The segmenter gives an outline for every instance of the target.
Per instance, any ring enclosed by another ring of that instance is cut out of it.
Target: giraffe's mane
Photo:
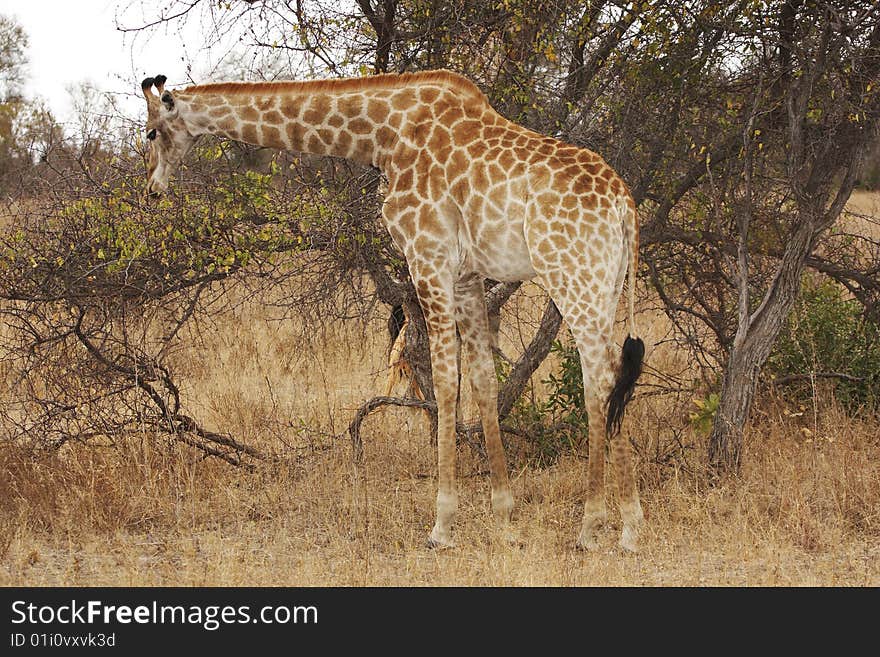
[[[212,94],[235,95],[239,94],[256,95],[267,93],[301,92],[310,93],[330,92],[363,91],[374,89],[397,89],[420,84],[433,84],[449,87],[462,94],[487,102],[486,97],[472,81],[460,74],[447,70],[433,70],[429,71],[395,74],[384,74],[364,77],[293,81],[246,82],[242,81],[208,83],[188,87],[177,93],[184,94]]]

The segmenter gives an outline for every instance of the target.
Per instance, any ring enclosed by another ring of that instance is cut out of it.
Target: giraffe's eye
[[[147,139],[152,141],[156,138],[157,132],[155,128],[153,128],[148,131],[146,135]]]

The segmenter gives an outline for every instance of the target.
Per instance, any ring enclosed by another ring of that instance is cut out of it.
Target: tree
[[[0,103],[7,103],[14,99],[19,97],[24,80],[27,61],[25,53],[28,43],[27,37],[22,27],[9,17],[0,15]]]
[[[705,385],[719,389],[721,400],[708,445],[709,460],[721,469],[736,469],[759,374],[797,294],[805,267],[842,284],[870,312],[878,312],[877,254],[835,234],[834,226],[857,178],[863,153],[877,134],[880,9],[867,0],[838,0],[716,3],[707,0],[649,3],[602,0],[586,3],[511,0],[495,3],[363,0],[346,6],[320,0],[298,3],[276,1],[215,3],[188,0],[170,3],[145,29],[202,15],[216,27],[209,39],[240,38],[256,49],[255,77],[355,75],[446,66],[466,73],[480,84],[494,105],[524,125],[600,152],[629,182],[642,218],[641,245],[646,274],[676,329],[676,338],[693,353]],[[407,354],[430,405],[430,370],[424,326],[404,262],[394,251],[378,219],[380,181],[374,171],[310,158],[284,184],[294,199],[317,187],[339,203],[315,203],[325,213],[302,234],[262,212],[248,214],[254,226],[280,228],[283,234],[308,240],[310,254],[335,275],[309,279],[297,309],[305,312],[326,302],[326,281],[342,284],[346,301],[364,309],[372,298],[408,306],[412,329],[407,333]],[[498,400],[504,417],[549,349],[561,322],[552,304],[547,307],[537,335],[514,365]],[[254,244],[254,252],[223,275],[243,275],[258,262],[268,263],[267,245]],[[184,187],[204,199],[211,187],[200,187],[198,166],[186,171]],[[502,304],[510,290],[496,286],[489,291],[490,303]],[[228,163],[233,147],[214,144]],[[297,249],[280,250],[273,257],[290,257]],[[191,243],[211,252],[201,238]]]
[[[10,170],[21,156],[21,148],[17,142],[14,127],[23,109],[22,99],[20,93],[24,80],[26,64],[25,52],[27,47],[27,38],[22,28],[10,18],[0,15],[0,185]]]
[[[710,463],[726,468],[739,466],[743,432],[752,403],[757,375],[766,361],[796,299],[807,260],[814,253],[817,244],[838,219],[858,179],[865,156],[874,140],[880,115],[880,98],[875,87],[880,79],[880,9],[875,3],[841,2],[806,3],[799,0],[786,0],[769,11],[773,27],[767,29],[755,20],[755,51],[762,49],[749,73],[754,86],[746,101],[752,103],[743,132],[738,171],[742,171],[742,182],[725,200],[735,221],[737,240],[735,275],[738,294],[735,334],[721,388],[721,400],[709,444]],[[757,213],[770,210],[771,202],[784,214],[784,229],[775,248],[780,256],[757,304],[753,302],[750,262],[755,253],[754,220]],[[765,150],[765,143],[778,143],[777,148]],[[774,183],[771,177],[780,176],[784,183]]]

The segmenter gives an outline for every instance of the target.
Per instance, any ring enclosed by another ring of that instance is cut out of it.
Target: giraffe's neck
[[[256,145],[320,155],[336,156],[383,168],[384,162],[393,146],[402,118],[399,95],[407,90],[380,87],[353,90],[347,80],[336,85],[329,81],[319,86],[312,83],[232,83],[191,87],[175,95],[181,115],[194,135],[211,134]]]

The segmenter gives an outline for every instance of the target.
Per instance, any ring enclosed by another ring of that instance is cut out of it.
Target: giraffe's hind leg
[[[456,319],[470,367],[470,379],[474,397],[480,412],[490,468],[492,510],[499,522],[507,529],[514,502],[510,487],[504,447],[501,440],[497,407],[497,383],[491,349],[491,338],[489,329],[482,276],[474,274],[460,281],[455,285],[456,301]]]
[[[615,363],[619,358],[619,352],[608,338],[600,349],[579,346],[584,342],[582,337],[578,342],[584,378],[585,398],[589,415],[589,453],[587,489],[582,526],[577,542],[578,548],[591,549],[596,547],[596,529],[607,519],[604,491],[605,446],[608,441],[606,422],[606,401],[614,385],[616,369]],[[623,525],[619,544],[623,549],[634,552],[638,550],[638,536],[644,517],[640,502],[633,464],[631,445],[627,437],[618,433],[610,437],[610,452],[617,488],[618,501]],[[600,358],[590,358],[594,354]]]
[[[628,437],[618,434],[611,441],[610,450],[617,483],[618,498],[623,524],[619,545],[625,550],[633,552],[638,552],[638,542],[640,530],[644,522],[644,516],[640,501],[639,494],[632,461],[632,450]]]
[[[581,358],[586,407],[589,421],[589,455],[587,473],[587,489],[581,528],[576,545],[581,549],[589,550],[597,548],[596,531],[607,520],[607,514],[605,496],[605,450],[606,442],[603,406],[604,392],[611,389],[611,374],[605,365],[588,356],[595,351],[581,339],[578,345]]]
[[[597,546],[596,531],[606,518],[604,486],[605,445],[608,438],[606,424],[606,403],[614,386],[621,356],[619,348],[612,341],[614,312],[622,283],[618,275],[614,279],[599,277],[599,288],[609,291],[604,295],[597,295],[573,276],[568,279],[566,288],[553,288],[554,277],[549,276],[548,290],[556,302],[572,333],[580,355],[586,403],[589,419],[589,462],[587,476],[587,489],[582,526],[578,539],[578,547],[589,549]],[[620,545],[625,549],[635,551],[643,517],[634,474],[630,446],[627,438],[618,434],[611,436],[610,452],[618,487],[618,497],[623,523]]]

